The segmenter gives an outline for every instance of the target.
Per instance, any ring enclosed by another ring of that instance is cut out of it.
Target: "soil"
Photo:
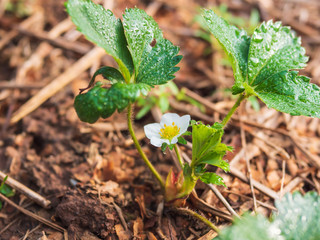
[[[114,66],[114,61],[98,52],[91,59],[87,55],[95,47],[78,33],[67,17],[62,0],[33,0],[19,1],[9,0],[0,4],[0,170],[51,202],[48,208],[34,202],[31,197],[16,189],[15,195],[9,199],[15,204],[61,227],[54,227],[23,212],[2,198],[3,206],[0,212],[0,239],[48,239],[53,240],[72,239],[212,239],[217,235],[204,224],[193,218],[163,205],[163,197],[159,184],[145,165],[130,139],[126,123],[126,112],[118,113],[107,119],[101,119],[93,125],[80,122],[73,107],[74,98],[81,88],[85,87],[96,69],[102,65]],[[192,118],[210,124],[222,120],[224,112],[230,109],[235,101],[225,89],[230,88],[233,83],[232,69],[227,65],[220,64],[224,56],[220,48],[212,49],[210,43],[196,36],[200,26],[193,21],[199,7],[226,5],[230,13],[248,21],[251,11],[255,9],[260,15],[259,21],[280,20],[286,25],[290,25],[302,38],[302,43],[310,59],[308,65],[301,73],[312,78],[313,83],[320,84],[320,21],[319,17],[320,5],[317,0],[301,1],[278,1],[234,0],[216,1],[184,0],[174,1],[102,0],[96,1],[113,10],[117,17],[127,8],[136,6],[145,10],[155,18],[167,38],[181,49],[180,54],[184,56],[174,82],[180,89],[184,88],[185,99],[180,101],[174,96],[169,97],[171,113],[190,114]],[[216,188],[239,215],[254,208],[256,202],[256,211],[269,216],[274,209],[274,198],[297,190],[303,193],[310,191],[320,192],[320,130],[319,119],[290,116],[268,108],[260,102],[256,102],[261,110],[255,110],[248,100],[235,115],[243,121],[233,120],[227,127],[223,142],[234,147],[234,151],[226,156],[234,171],[227,173],[216,170],[225,180],[227,188],[220,186]],[[135,122],[135,130],[146,154],[164,179],[172,167],[177,172],[170,150],[163,154],[161,150],[150,145],[143,132],[143,125],[158,121],[160,111],[155,105],[149,113]],[[227,218],[219,217],[213,210],[199,206],[199,200],[231,217],[230,213],[216,194],[203,184],[196,184],[197,199],[187,199],[186,206],[207,217],[220,228],[231,223]],[[241,174],[259,182],[262,187],[254,188],[255,202],[248,181],[241,180]],[[191,150],[186,146],[179,146],[185,155],[191,157]],[[192,97],[203,105],[200,109],[189,101]],[[86,57],[87,67],[79,64],[80,60]],[[251,177],[248,174],[246,160],[250,162]],[[14,8],[4,10],[9,2]],[[70,69],[75,71],[71,74],[66,74]],[[49,85],[53,82],[58,82],[57,86]],[[141,108],[136,105],[136,113]]]

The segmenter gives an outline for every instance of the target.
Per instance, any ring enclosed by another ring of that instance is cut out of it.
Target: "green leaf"
[[[95,72],[91,80],[91,82],[95,80],[96,76],[101,75],[106,79],[110,81],[110,83],[114,84],[115,83],[121,81],[119,82],[124,82],[125,80],[122,75],[120,71],[112,67],[107,66],[103,66],[105,67],[102,67]]]
[[[206,168],[206,164],[199,164],[194,167],[194,172],[195,176],[199,177],[204,174],[207,169]]]
[[[226,187],[226,186],[222,177],[221,177],[215,173],[211,172],[205,172],[204,174],[200,176],[200,180],[205,183],[208,184],[222,185]]]
[[[235,80],[235,85],[233,88],[238,94],[244,90],[243,83],[246,79],[248,54],[250,41],[250,37],[246,33],[244,30],[241,30],[234,26],[230,25],[222,18],[215,14],[212,10],[208,10],[204,9],[202,14],[207,24],[210,31],[217,39],[229,57],[232,64]]]
[[[309,78],[303,76],[299,76],[296,71],[289,72],[285,71],[277,74],[271,77],[258,85],[254,90],[256,95],[269,107],[274,108],[279,111],[291,114],[292,115],[301,115],[315,117],[320,117],[320,89],[317,85],[309,83]]]
[[[178,136],[178,143],[183,144],[187,144],[187,142],[184,138],[180,136],[179,138]]]
[[[162,152],[165,152],[168,146],[168,144],[167,143],[163,143],[161,147]]]
[[[278,214],[274,214],[275,221],[274,219],[273,225],[277,228],[281,228],[281,234],[288,240],[316,240],[320,239],[320,197],[314,192],[310,192],[303,196],[299,192],[292,194],[288,194],[280,201],[276,201],[276,206],[278,210]]]
[[[297,72],[292,70],[305,68],[308,59],[305,55],[305,50],[301,45],[301,40],[291,31],[289,27],[283,27],[279,21],[274,23],[271,21],[265,22],[255,29],[251,38],[251,42],[247,35],[235,27],[230,25],[211,10],[204,10],[203,15],[210,30],[223,47],[226,53],[231,57],[235,79],[235,84],[232,89],[233,94],[240,94],[245,89],[247,96],[256,95],[269,107],[275,108],[276,110],[294,115],[302,115],[314,117],[320,117],[320,95],[319,86],[309,83],[309,78],[302,76],[298,76]]]
[[[255,86],[273,76],[273,75],[286,70],[296,69],[300,69],[306,66],[308,59],[305,55],[305,49],[301,45],[301,40],[298,38],[291,32],[289,27],[282,27],[280,22],[273,23],[272,21],[264,22],[257,28],[252,35],[248,58],[248,84],[251,86]]]
[[[186,131],[186,132],[181,135],[184,136],[189,136],[193,134],[189,131]]]
[[[215,146],[221,142],[221,138],[223,134],[223,129],[220,128],[220,125],[215,125],[211,126],[202,124],[203,123],[192,124],[192,142],[193,146],[192,153],[192,166],[196,166],[198,164],[202,157],[215,148]]]
[[[0,193],[1,193],[7,197],[11,197],[14,196],[15,192],[13,189],[6,184],[5,183],[8,177],[9,176],[5,176],[5,177],[1,183],[0,188]],[[0,208],[1,210],[1,206]]]
[[[95,86],[86,93],[78,95],[75,99],[74,106],[80,120],[85,122],[92,123],[96,122],[99,117],[106,118],[112,115],[116,109],[120,112],[126,108],[129,103],[133,103],[140,95],[146,95],[151,88],[147,85],[142,83],[136,84],[126,84],[122,82],[115,83],[108,89],[102,87],[102,83],[98,82]]]
[[[89,84],[87,88],[80,89],[80,93],[81,93],[85,90],[89,89],[94,84],[95,80],[95,79],[98,75],[102,75],[104,78],[108,80],[113,84],[119,81],[123,82],[125,80],[120,72],[116,69],[112,67],[105,66],[103,67],[102,67],[96,71],[91,79]]]
[[[113,14],[110,10],[106,10],[100,5],[95,4],[90,0],[69,0],[66,4],[67,10],[72,20],[77,27],[79,31],[83,33],[86,37],[89,40],[106,50],[107,53],[113,57],[118,64],[121,72],[128,82],[133,71],[133,62],[130,53],[127,48],[127,44],[121,20],[115,18]]]
[[[228,163],[222,159],[225,155],[227,151],[230,151],[230,147],[222,143],[218,143],[215,147],[206,154],[199,159],[199,161],[197,161],[197,164],[208,164],[219,167],[220,168],[227,172],[230,171],[230,167]]]
[[[179,51],[179,48],[173,45],[170,41],[163,38],[162,33],[154,19],[148,15],[143,10],[136,8],[132,9],[126,9],[123,19],[123,24],[128,44],[128,48],[131,54],[133,60],[136,79],[136,82],[148,84],[152,86],[166,83],[174,78],[173,74],[179,70],[179,68],[175,67],[181,60],[182,56],[177,55]]]
[[[0,191],[2,189],[8,177],[9,176],[5,176],[3,180],[0,185]]]
[[[174,148],[174,144],[171,144],[167,146],[170,148],[168,149],[173,150]]]
[[[10,187],[6,184],[4,184],[0,190],[1,193],[8,197],[11,197],[15,195],[15,191]]]
[[[271,225],[267,219],[261,215],[250,216],[247,212],[241,219],[237,217],[234,221],[233,225],[222,230],[217,239],[220,240],[285,240],[279,234],[279,229],[275,229],[271,227]]]

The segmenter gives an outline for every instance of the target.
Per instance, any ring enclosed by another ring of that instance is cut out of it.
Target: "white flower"
[[[172,144],[176,144],[178,141],[178,137],[182,135],[182,134],[186,132],[189,125],[190,119],[190,115],[185,115],[181,117],[177,114],[173,113],[167,113],[162,116],[160,123],[154,123],[144,126],[144,130],[146,135],[146,137],[150,139],[151,144],[157,147],[161,147],[163,143],[167,143],[168,145]]]

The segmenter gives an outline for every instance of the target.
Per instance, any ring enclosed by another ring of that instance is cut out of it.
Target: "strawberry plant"
[[[211,10],[203,10],[203,17],[209,29],[220,43],[230,59],[234,73],[235,83],[231,90],[234,95],[239,95],[236,102],[221,123],[215,123],[211,126],[193,120],[190,125],[190,115],[181,116],[174,113],[164,114],[160,122],[146,125],[144,130],[152,145],[159,147],[164,151],[168,148],[175,151],[182,170],[177,175],[171,170],[165,182],[144,153],[134,133],[132,119],[133,110],[132,105],[140,95],[146,96],[152,87],[164,84],[173,79],[175,74],[179,69],[177,65],[183,56],[178,55],[179,48],[163,37],[162,33],[154,19],[138,8],[126,9],[122,19],[115,18],[112,12],[88,0],[69,0],[66,4],[67,11],[78,28],[88,39],[104,49],[118,63],[118,68],[106,66],[99,69],[93,76],[87,88],[81,90],[74,103],[77,114],[82,121],[90,123],[96,122],[100,117],[105,118],[110,117],[116,110],[120,112],[127,108],[128,130],[139,153],[160,184],[164,192],[166,203],[173,206],[183,206],[189,195],[193,190],[198,180],[219,185],[225,185],[222,178],[215,173],[208,170],[207,166],[212,165],[229,172],[229,164],[223,160],[224,155],[233,149],[221,142],[225,127],[233,114],[242,101],[252,96],[256,96],[269,106],[283,112],[295,115],[302,115],[316,117],[320,116],[320,104],[319,87],[309,83],[309,78],[300,75],[294,70],[304,68],[308,59],[305,55],[300,39],[296,37],[288,27],[284,27],[278,22],[265,22],[255,29],[252,36],[234,26],[230,25]],[[177,148],[178,143],[185,144],[184,135],[192,135],[193,146],[191,163],[184,163]],[[107,81],[106,83],[98,82],[94,84],[96,75],[102,75]],[[210,222],[198,214],[192,214],[207,223],[213,229],[218,230]],[[187,131],[188,126],[192,127],[192,133]]]

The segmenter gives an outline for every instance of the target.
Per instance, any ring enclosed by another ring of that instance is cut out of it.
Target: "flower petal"
[[[152,139],[153,137],[157,137],[160,138],[160,134],[159,134],[161,127],[159,123],[151,123],[153,124],[149,124],[145,126],[144,127],[144,131],[147,138]]]
[[[178,136],[176,136],[172,138],[171,143],[172,144],[176,144],[178,141]]]
[[[163,129],[165,123],[167,125],[172,125],[173,121],[174,122],[176,123],[180,117],[178,114],[174,113],[167,113],[163,115],[161,119],[160,124]]]
[[[169,140],[162,139],[158,137],[152,137],[150,143],[155,146],[157,147],[161,147],[164,142],[168,141]]]
[[[190,124],[190,115],[185,115],[181,117],[180,117],[176,123],[177,125],[180,129],[180,131],[178,135],[179,136],[186,132]]]

